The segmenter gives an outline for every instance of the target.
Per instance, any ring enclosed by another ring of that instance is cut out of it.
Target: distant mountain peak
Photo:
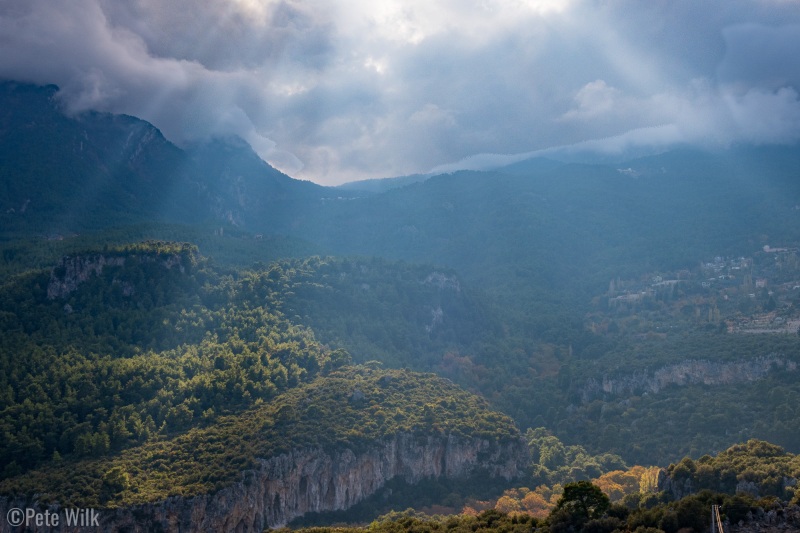
[[[183,149],[174,145],[152,124],[132,116],[90,111],[74,115],[65,114],[56,100],[58,86],[52,85],[40,86],[11,81],[0,82],[0,213],[5,227],[33,234],[67,233],[140,222],[164,221],[193,224],[198,222],[233,223],[249,230],[280,233],[292,216],[300,216],[328,194],[324,187],[289,177],[262,160],[244,139],[234,136],[211,138]],[[20,216],[19,205],[26,204],[25,217]]]

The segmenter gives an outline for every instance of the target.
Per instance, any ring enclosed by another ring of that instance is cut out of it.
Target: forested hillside
[[[283,312],[297,322],[311,327],[321,342],[347,348],[357,362],[377,360],[390,367],[407,367],[432,372],[440,366],[443,354],[463,352],[500,339],[502,324],[486,301],[486,295],[464,284],[455,270],[426,265],[411,264],[380,259],[343,259],[314,257],[306,260],[281,261],[271,265],[266,275],[267,280],[285,278],[291,290],[285,293]]]
[[[166,438],[144,439],[141,444],[118,454],[87,459],[53,461],[44,468],[0,483],[1,493],[36,495],[39,501],[82,506],[116,506],[159,501],[173,495],[188,497],[214,493],[238,481],[244,472],[256,469],[259,461],[297,450],[319,449],[330,452],[341,450],[362,451],[381,444],[385,438],[407,434],[421,442],[438,437],[449,439],[451,448],[458,446],[452,441],[478,439],[501,445],[514,445],[519,438],[519,432],[508,417],[488,410],[484,401],[433,375],[350,367],[336,372],[323,371],[327,375],[272,398],[262,395],[238,415],[216,416],[213,424],[200,424],[186,432],[172,425]],[[487,447],[482,453],[494,453]]]
[[[632,463],[652,464],[720,450],[748,438],[763,438],[795,450],[799,444],[795,430],[800,413],[789,399],[798,393],[796,375],[800,357],[800,339],[795,335],[745,335],[707,330],[704,324],[676,329],[672,335],[639,336],[584,331],[567,345],[544,341],[509,327],[505,310],[493,306],[489,297],[452,272],[445,269],[373,260],[336,260],[331,258],[276,262],[263,280],[285,277],[290,288],[281,311],[298,323],[311,327],[325,344],[348,350],[358,362],[375,359],[390,367],[403,367],[435,372],[487,397],[495,407],[512,416],[522,428],[546,426],[568,443],[581,443],[594,453],[617,453]]]
[[[289,323],[278,311],[275,299],[250,307],[242,300],[243,281],[210,269],[192,246],[155,243],[147,244],[67,257],[50,271],[32,272],[5,283],[0,291],[3,335],[0,341],[3,401],[2,418],[4,476],[15,475],[44,462],[63,457],[101,456],[141,443],[157,435],[167,435],[213,421],[219,415],[236,412],[316,376],[320,370],[347,363],[348,357],[340,351],[333,354],[319,346],[309,330]]]

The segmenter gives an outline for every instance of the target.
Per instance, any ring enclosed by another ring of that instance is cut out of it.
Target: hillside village
[[[800,261],[796,247],[773,247],[767,245],[749,257],[717,257],[702,261],[694,268],[667,272],[648,272],[635,279],[611,279],[607,292],[593,299],[594,310],[587,315],[587,325],[593,332],[612,335],[623,333],[638,336],[665,336],[669,333],[697,329],[743,334],[797,334],[800,327]]]

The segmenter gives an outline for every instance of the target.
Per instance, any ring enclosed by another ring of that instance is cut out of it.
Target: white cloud
[[[611,112],[619,95],[620,91],[607,85],[604,80],[597,80],[587,84],[576,93],[574,99],[577,104],[577,108],[568,111],[561,117],[565,120],[581,120],[590,119],[597,116]]]
[[[741,95],[730,92],[723,93],[723,99],[737,128],[736,140],[761,144],[775,143],[784,144],[794,143],[800,141],[800,101],[797,90],[791,87],[784,87],[774,91],[765,90],[757,88],[751,89]]]

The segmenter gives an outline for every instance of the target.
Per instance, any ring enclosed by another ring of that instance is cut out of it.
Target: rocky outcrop
[[[127,256],[96,254],[69,256],[63,257],[60,261],[51,271],[47,289],[47,299],[52,300],[64,298],[76,290],[83,283],[95,276],[99,276],[105,267],[121,267],[125,265],[127,260],[152,261],[158,260],[167,270],[177,266],[183,273],[184,268],[180,255],[174,254],[159,256],[131,255]],[[124,290],[130,292],[130,288],[123,287]]]
[[[500,444],[477,438],[461,438],[453,436],[421,437],[403,433],[384,440],[359,454],[350,449],[333,452],[316,449],[298,450],[259,461],[257,468],[243,473],[240,481],[216,493],[188,498],[171,497],[164,501],[123,508],[99,510],[99,528],[61,528],[64,532],[111,531],[145,532],[150,531],[200,532],[211,531],[260,532],[266,527],[274,528],[283,526],[293,519],[310,512],[345,510],[375,493],[391,479],[398,478],[412,484],[426,478],[459,478],[481,470],[491,476],[509,479],[516,477],[527,462],[527,448],[522,440]],[[0,516],[5,516],[9,509],[29,507],[25,502],[4,500],[0,501]],[[57,507],[50,507],[50,511],[64,514]],[[0,531],[10,531],[3,522]]]
[[[778,370],[786,372],[795,372],[799,368],[796,362],[773,354],[748,360],[725,362],[713,362],[705,360],[689,360],[662,367],[654,371],[643,371],[624,376],[604,376],[601,380],[589,379],[581,390],[582,402],[589,402],[596,398],[609,397],[624,397],[648,393],[655,394],[669,386],[701,385],[724,385],[754,381],[765,378],[771,371]]]
[[[673,500],[678,500],[699,491],[691,477],[671,477],[666,469],[661,469],[658,474],[656,485],[659,492],[665,492],[669,494]],[[771,494],[763,490],[760,484],[752,481],[742,480],[738,480],[732,493],[737,494],[747,494],[756,499],[769,496]],[[799,480],[783,476],[783,486],[787,488],[796,486]],[[719,486],[715,489],[720,492],[729,492],[729,490]]]
[[[49,300],[64,298],[77,289],[79,285],[91,278],[100,274],[105,266],[123,266],[126,258],[119,256],[107,256],[99,254],[81,256],[65,257],[52,269],[47,289],[47,296]]]
[[[691,478],[685,478],[677,479],[670,477],[666,469],[661,468],[658,473],[656,486],[658,492],[665,492],[671,495],[674,500],[678,500],[695,492],[694,485]]]
[[[796,504],[769,510],[764,510],[759,508],[754,512],[748,512],[746,518],[734,524],[723,524],[727,526],[724,530],[733,533],[772,533],[793,532],[800,531],[800,508]]]

